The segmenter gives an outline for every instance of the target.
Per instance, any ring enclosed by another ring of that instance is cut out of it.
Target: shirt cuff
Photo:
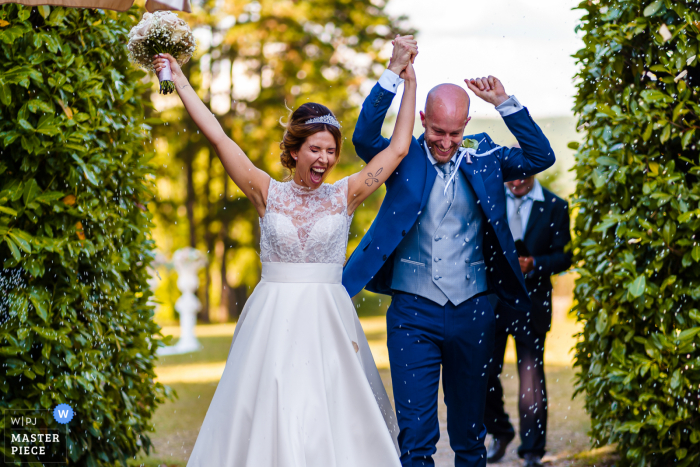
[[[497,106],[496,110],[500,113],[501,117],[505,117],[515,113],[523,109],[524,108],[514,95],[509,97],[509,99]]]
[[[400,84],[401,84],[405,81],[399,77],[399,76],[390,70],[386,69],[381,76],[378,82],[379,85],[384,89],[395,94]]]

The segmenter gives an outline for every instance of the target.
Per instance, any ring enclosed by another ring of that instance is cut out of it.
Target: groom
[[[348,261],[343,273],[343,283],[352,297],[364,287],[371,291],[394,296],[387,314],[388,345],[395,405],[400,429],[401,462],[403,466],[432,466],[439,434],[437,400],[441,366],[443,374],[443,391],[448,412],[447,429],[457,466],[486,466],[484,411],[490,360],[493,354],[495,317],[486,296],[494,292],[502,302],[526,316],[530,310],[530,302],[506,216],[505,181],[527,178],[550,167],[556,160],[547,138],[514,96],[508,96],[499,80],[491,77],[464,81],[477,97],[494,105],[522,148],[499,148],[486,133],[468,136],[479,144],[474,153],[460,148],[469,119],[469,97],[463,88],[452,84],[442,84],[430,90],[421,119],[425,134],[412,142],[408,155],[386,182],[387,192],[376,219]],[[365,101],[352,139],[358,155],[367,163],[390,143],[381,136],[382,122],[402,80],[398,76],[418,52],[412,36],[396,37],[390,64]]]

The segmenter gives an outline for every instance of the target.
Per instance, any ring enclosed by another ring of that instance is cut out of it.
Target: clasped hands
[[[398,34],[392,42],[393,46],[392,56],[388,68],[390,70],[403,79],[411,78],[405,74],[407,73],[408,64],[413,64],[418,53],[418,47],[417,42],[412,35],[400,36]],[[499,105],[506,101],[509,97],[499,79],[493,76],[468,79],[464,80],[468,88],[477,96],[483,100],[495,106]]]

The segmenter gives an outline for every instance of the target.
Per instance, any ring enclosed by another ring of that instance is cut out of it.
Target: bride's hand
[[[153,57],[152,65],[153,64],[157,73],[165,68],[166,61],[170,63],[170,67],[174,83],[178,78],[185,78],[179,65],[175,59],[171,55],[167,53],[161,53]]]
[[[401,72],[400,77],[401,78],[408,82],[415,84],[416,82],[416,77],[412,62],[409,62],[406,68]]]

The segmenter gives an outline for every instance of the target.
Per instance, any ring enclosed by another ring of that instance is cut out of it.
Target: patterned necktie
[[[446,176],[450,175],[452,171],[452,165],[455,163],[451,160],[445,163],[440,163],[436,164],[438,169]]]
[[[510,227],[514,240],[522,239],[523,235],[523,231],[522,222],[520,211],[521,206],[524,201],[524,197],[516,197],[513,199],[514,203],[514,209],[509,223]]]

